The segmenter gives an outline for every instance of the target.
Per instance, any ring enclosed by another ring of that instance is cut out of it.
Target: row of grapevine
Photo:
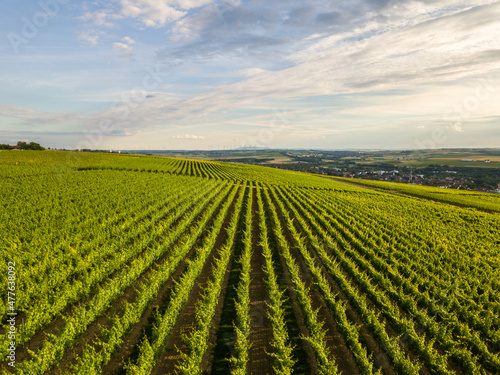
[[[167,205],[154,214],[150,219],[140,223],[136,223],[135,230],[129,232],[114,241],[110,240],[105,246],[90,249],[81,260],[80,265],[72,268],[72,272],[68,274],[62,273],[66,280],[56,273],[50,273],[50,277],[39,288],[36,284],[33,288],[26,287],[25,292],[29,292],[31,298],[26,297],[26,305],[37,307],[32,311],[28,310],[29,316],[25,323],[21,342],[25,341],[32,337],[35,332],[42,328],[69,305],[88,295],[98,284],[128,263],[142,252],[155,238],[159,238],[162,234],[176,219],[180,217],[198,202],[190,202],[192,192],[198,191],[201,187],[196,185],[189,189],[185,189],[185,194],[180,201],[167,200]],[[80,277],[68,277],[72,275],[80,275]],[[94,267],[95,263],[99,263],[99,267]],[[154,226],[159,229],[151,231]]]
[[[284,235],[280,221],[277,215],[276,208],[270,198],[268,191],[265,188],[264,192],[269,208],[270,213],[273,220],[274,232],[280,247],[281,256],[284,258],[298,301],[305,319],[305,323],[310,335],[306,339],[310,344],[315,352],[319,373],[332,375],[339,373],[334,359],[331,354],[329,349],[325,342],[325,332],[323,328],[323,324],[319,321],[317,315],[318,311],[313,309],[311,300],[308,289],[302,279],[298,264],[293,258],[289,249],[289,244]]]
[[[132,374],[149,374],[155,364],[156,360],[163,349],[164,341],[169,335],[176,323],[178,316],[185,304],[192,288],[213,248],[218,235],[221,229],[225,218],[231,204],[238,191],[237,187],[233,186],[231,195],[224,203],[214,222],[209,234],[204,238],[203,242],[196,250],[196,257],[187,265],[187,269],[175,286],[168,307],[164,314],[156,316],[155,328],[151,338],[144,337],[139,349],[139,355],[136,362],[127,366],[127,373]],[[201,224],[197,229],[201,233],[203,227]]]
[[[320,267],[316,265],[316,259],[310,254],[305,241],[294,222],[298,222],[301,228],[307,235],[307,237],[311,242],[312,247],[317,250],[321,246],[317,237],[311,232],[309,227],[304,220],[293,207],[288,204],[286,209],[284,202],[288,202],[288,197],[283,197],[279,191],[281,196],[279,199],[274,189],[271,190],[292,235],[296,246],[299,250],[321,293],[323,298],[339,327],[350,349],[354,356],[359,368],[363,374],[373,374],[373,363],[369,357],[366,348],[360,343],[358,329],[354,323],[349,321],[346,315],[345,306],[334,294],[328,281]],[[288,208],[293,215],[293,218],[288,212]]]
[[[155,269],[148,278],[141,286],[137,300],[132,303],[127,304],[122,313],[112,318],[113,326],[107,329],[104,334],[105,339],[96,344],[102,348],[97,354],[93,345],[87,347],[82,358],[74,369],[78,373],[82,373],[85,371],[93,371],[97,374],[105,364],[109,361],[110,357],[117,347],[122,344],[125,336],[132,326],[137,323],[150,302],[155,298],[159,290],[169,279],[174,271],[182,261],[185,261],[187,255],[200,238],[203,229],[223,201],[227,207],[230,202],[232,195],[228,196],[224,193],[216,198],[204,212],[202,216],[196,224],[192,227],[190,231],[184,234],[173,251],[171,256],[161,264],[159,268]],[[224,211],[218,215],[223,215]]]
[[[360,281],[364,286],[364,290],[372,290],[369,293],[374,301],[379,301],[380,308],[391,322],[391,319],[400,329],[404,330],[408,339],[427,361],[431,368],[442,369],[446,366],[446,360],[440,359],[438,354],[432,352],[432,345],[429,345],[419,339],[412,327],[412,324],[399,317],[399,312],[392,307],[390,302],[383,302],[383,293],[374,289],[366,279],[365,275],[358,272],[353,264],[351,259],[345,258],[343,251],[338,251],[335,243],[342,243],[342,249],[355,257],[355,254],[350,251],[350,244],[333,232],[335,242],[326,235],[324,239],[341,260],[341,264],[346,268],[355,279]],[[453,344],[453,340],[443,331],[443,327],[432,329],[432,320],[427,316],[419,312],[415,305],[409,311],[419,317],[420,321],[425,321],[428,328],[428,334],[444,346],[451,353],[451,357],[471,372],[476,368],[475,361],[472,357],[471,353],[460,349],[453,349],[458,344]],[[484,354],[491,366],[496,366],[496,360],[480,342],[474,340]],[[405,300],[407,305],[411,298],[418,298],[418,291],[409,298],[404,296],[399,296],[399,300]],[[312,215],[322,221],[322,217],[329,217],[322,213],[316,212]],[[325,228],[335,228],[335,224],[325,222]],[[304,200],[299,203],[299,207],[307,207],[308,203]],[[358,245],[357,249],[366,251],[366,246]],[[383,279],[379,276],[371,274],[370,277],[377,277],[379,281]],[[391,295],[395,297],[399,294],[395,292]],[[389,275],[393,275],[393,271],[386,273]],[[317,227],[316,230],[320,232],[322,230]],[[351,243],[355,240],[351,237]],[[381,285],[387,285],[387,282]],[[392,286],[389,290],[394,289]]]
[[[391,320],[398,320],[399,327],[409,338],[414,338],[414,342],[420,344],[421,342],[413,328],[412,323],[402,318],[397,319],[399,312],[392,307],[391,303],[387,301],[380,303],[383,294],[379,291],[373,291],[371,285],[366,280],[365,275],[357,272],[355,268],[348,268],[349,274],[356,283],[355,287],[364,292],[368,289],[372,293],[366,293],[370,300],[378,302],[382,305],[380,311],[389,311],[388,315]],[[302,218],[295,208],[291,209],[297,213],[295,217],[307,235],[320,258],[325,264],[327,268],[333,269],[331,260],[325,250],[320,245],[319,239],[314,235],[309,228],[309,224]],[[424,352],[424,357],[429,359],[427,364],[435,371],[439,373],[446,373],[446,358],[443,358],[433,350],[431,345],[418,348]],[[396,368],[405,373],[418,373],[418,367],[412,365],[410,361],[404,357],[404,351],[393,344],[393,350],[387,353],[394,358]],[[314,217],[305,211],[306,217],[317,233],[322,234],[322,239],[327,245],[340,259],[340,264],[343,266],[349,262],[349,258],[343,258],[342,252],[335,252],[336,244],[328,236],[324,234],[323,229],[319,227]],[[374,330],[380,332],[380,326],[377,322],[372,322]],[[386,334],[381,333],[384,341],[389,342],[390,340]],[[301,202],[297,206],[306,208],[306,202]],[[346,286],[343,279],[344,285],[342,289],[345,290],[354,289]],[[369,317],[370,313],[365,310],[361,314]],[[292,202],[294,197],[287,196]],[[340,270],[336,269],[337,273]],[[362,286],[365,288],[358,288]]]
[[[169,235],[159,244],[146,251],[139,257],[134,259],[128,268],[122,270],[114,275],[114,277],[101,286],[94,296],[85,304],[81,304],[71,316],[67,318],[65,326],[57,336],[51,336],[29,361],[24,362],[18,367],[27,373],[42,373],[57,362],[65,351],[88,326],[92,322],[106,311],[110,304],[122,295],[124,291],[132,285],[142,273],[146,271],[150,266],[166,252],[170,250],[170,247],[177,239],[191,224],[193,220],[205,208],[205,204],[198,205],[190,214],[183,217],[175,229],[169,231]],[[212,192],[209,197],[205,198],[205,203],[220,192],[221,186]],[[209,217],[210,211],[206,211],[206,221]],[[219,199],[226,195],[224,193]]]
[[[431,273],[427,268],[419,267],[418,262],[408,258],[408,250],[415,247],[408,243],[407,247],[400,249],[401,260],[397,265],[403,269],[400,270],[401,274],[392,270],[388,273],[386,263],[375,256],[371,255],[373,264],[382,267],[384,271],[394,279],[398,286],[404,286],[405,290],[410,294],[410,298],[421,305],[425,306],[431,315],[435,315],[434,311],[439,311],[439,316],[447,321],[451,332],[455,331],[467,345],[472,347],[475,352],[480,353],[486,364],[493,368],[498,368],[498,358],[495,357],[482,342],[485,339],[496,345],[495,337],[498,337],[494,331],[490,331],[491,323],[487,330],[484,329],[486,336],[480,339],[479,334],[471,331],[467,325],[459,321],[453,312],[443,308],[436,309],[436,301],[432,299],[428,292],[422,293],[418,290],[418,286],[424,285],[428,288],[436,290],[436,286],[443,282],[436,279],[435,277],[438,272]],[[462,343],[453,344],[451,336],[442,332],[444,327],[440,327],[440,341],[448,351],[455,352],[451,349],[457,345],[462,345]],[[470,368],[475,367],[470,354],[463,353],[460,351],[453,355],[457,360]],[[350,235],[349,240],[356,248],[360,252],[365,253],[371,248],[370,242],[362,244]],[[420,318],[427,322],[430,318],[419,310],[412,307],[406,306],[410,313],[417,314]],[[345,228],[341,228],[333,221],[329,225],[337,226],[344,234],[348,235]],[[454,310],[461,310],[460,305],[455,304],[450,307]],[[414,283],[409,283],[409,277],[413,277]],[[427,277],[432,278],[431,281],[425,281]],[[415,274],[415,269],[419,270],[418,274]],[[380,250],[380,245],[376,247]],[[431,334],[435,330],[430,330]]]
[[[244,248],[238,261],[241,265],[241,270],[240,279],[237,288],[237,300],[235,301],[236,321],[234,324],[234,329],[236,334],[235,347],[235,354],[230,359],[232,367],[230,372],[234,375],[243,375],[247,373],[247,366],[249,354],[250,316],[250,300],[249,289],[251,281],[250,275],[251,271],[252,245],[252,224],[253,184],[250,182],[248,197],[244,214],[244,227],[243,242]]]
[[[228,238],[226,242],[219,251],[219,258],[215,260],[212,269],[212,276],[203,292],[201,298],[196,307],[196,327],[183,338],[188,348],[188,352],[182,354],[180,363],[175,367],[181,372],[185,374],[202,374],[201,363],[208,348],[209,335],[215,313],[215,309],[219,302],[219,296],[221,292],[228,265],[233,252],[234,242],[236,236],[244,194],[242,192],[237,199],[232,217],[228,227],[226,230]],[[240,189],[245,192],[245,184]]]
[[[273,262],[273,254],[269,244],[269,235],[266,220],[266,209],[265,211],[262,195],[262,188],[258,186],[257,200],[259,215],[260,242],[265,260],[264,269],[267,287],[270,301],[268,306],[269,310],[269,316],[272,326],[273,343],[274,353],[270,353],[275,359],[275,364],[274,369],[278,375],[288,375],[293,373],[293,367],[297,360],[293,358],[293,347],[289,339],[289,334],[285,320],[284,291],[279,289],[278,279]]]

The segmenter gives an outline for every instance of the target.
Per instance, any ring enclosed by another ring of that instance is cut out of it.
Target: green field
[[[297,374],[500,374],[500,198],[492,194],[468,193],[406,185],[359,181],[372,187],[362,187],[314,175],[251,165],[139,155],[46,151],[0,152],[0,224],[3,276],[0,307],[4,312],[0,337],[5,353],[0,372],[22,374]]]
[[[441,150],[419,150],[397,151],[360,151],[358,156],[343,157],[341,160],[348,161],[363,165],[391,165],[395,167],[409,167],[418,168],[436,165],[454,167],[494,168],[500,168],[500,150],[496,149],[472,150],[449,150],[443,149]],[[475,160],[477,161],[462,161],[465,159]],[[487,164],[485,160],[491,161]]]

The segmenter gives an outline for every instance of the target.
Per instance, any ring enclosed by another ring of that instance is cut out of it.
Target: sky
[[[500,1],[424,0],[419,1],[363,0],[246,1],[238,0],[130,0],[87,1],[67,0],[3,0],[0,4],[0,143],[16,144],[18,140],[41,143],[44,147],[74,149],[187,149],[213,150],[246,147],[337,149],[411,149],[465,147],[500,147]]]

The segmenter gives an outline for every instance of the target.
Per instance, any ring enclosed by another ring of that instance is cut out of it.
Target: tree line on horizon
[[[26,143],[28,142],[19,141],[16,146],[14,146],[7,144],[0,144],[0,150],[11,150],[15,149],[28,150],[44,150],[46,149],[39,144],[34,142]]]

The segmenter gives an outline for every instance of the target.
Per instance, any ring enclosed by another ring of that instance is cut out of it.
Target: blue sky
[[[15,143],[19,140],[39,142],[47,147],[109,149],[219,149],[245,146],[330,149],[363,148],[407,149],[453,147],[500,147],[500,1],[429,1],[351,0],[347,1],[131,0],[90,1],[62,0],[3,0],[0,7],[0,143]]]

